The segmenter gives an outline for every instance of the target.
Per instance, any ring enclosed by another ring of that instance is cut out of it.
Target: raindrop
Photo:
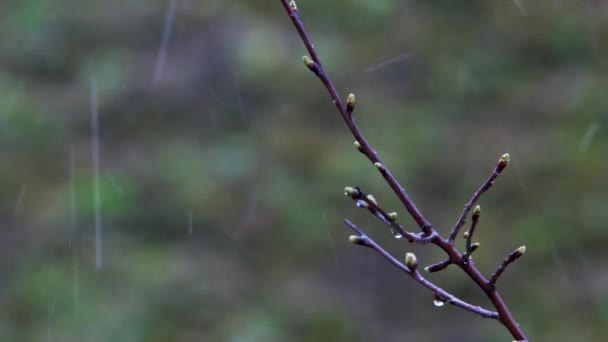
[[[592,123],[591,124],[586,131],[581,140],[579,144],[579,151],[582,152],[586,152],[589,148],[593,139],[594,139],[599,128],[599,124],[597,121]]]
[[[177,4],[177,0],[171,0],[166,11],[164,21],[164,26],[161,39],[161,43],[159,49],[155,65],[154,79],[154,83],[157,83],[163,80],[165,67],[167,56],[168,48],[172,33],[173,21],[176,11]]]
[[[391,229],[391,231],[393,235],[395,238],[396,239],[400,239],[404,236],[397,231],[393,229]]]
[[[443,307],[445,304],[445,302],[439,299],[435,299],[433,302],[434,306],[439,307]]]
[[[27,190],[27,184],[23,184],[21,187],[17,197],[13,216],[18,216],[21,210]]]
[[[366,69],[365,68],[364,73],[368,73],[374,71],[378,69],[383,68],[388,66],[402,61],[409,58],[412,55],[409,53],[405,53],[398,56],[394,57],[382,62],[372,65]]]
[[[91,147],[93,178],[93,195],[95,226],[95,262],[97,271],[101,270],[103,265],[102,219],[101,214],[101,201],[100,170],[99,121],[97,87],[96,81],[94,78],[91,83]]]

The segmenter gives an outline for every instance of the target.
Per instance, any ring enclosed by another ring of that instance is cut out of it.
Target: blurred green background
[[[406,227],[417,230],[375,169],[352,146],[353,141],[321,84],[299,61],[305,50],[279,1],[165,0],[81,1],[3,0],[0,6],[0,287],[0,341],[511,341],[509,333],[497,323],[450,306],[435,308],[431,294],[371,251],[351,245],[342,218],[350,218],[400,259],[411,250],[424,266],[444,259],[439,249],[395,240],[386,228],[343,196],[344,185],[361,186],[388,209],[398,211]],[[480,202],[483,212],[476,239],[481,243],[475,262],[489,276],[508,253],[524,243],[529,252],[506,272],[498,288],[531,341],[599,341],[608,339],[608,97],[608,1],[507,1],[300,0],[299,8],[319,52],[342,95],[357,93],[357,120],[366,135],[427,217],[446,235],[474,190],[483,182],[502,153],[509,152],[513,162]],[[465,275],[452,268],[428,277],[461,298],[487,307],[489,303]],[[99,217],[103,246],[103,267],[96,269],[95,246],[96,207],[91,124],[93,111],[99,112]]]

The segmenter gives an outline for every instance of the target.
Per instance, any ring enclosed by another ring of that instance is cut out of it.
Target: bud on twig
[[[298,10],[296,2],[292,0],[293,1],[290,1],[289,5],[292,10],[292,11],[296,11]]]
[[[375,162],[374,165],[379,171],[383,173],[386,172],[386,169],[383,164],[379,162]]]
[[[398,216],[397,212],[390,212],[392,213],[388,213],[387,216],[388,220],[393,222],[397,220]]]
[[[417,267],[417,259],[415,255],[415,254],[407,252],[405,258],[405,262],[406,266],[412,270],[416,269]]]
[[[377,205],[378,204],[377,201],[373,195],[370,194],[366,196],[369,201]]]
[[[473,221],[478,221],[480,216],[481,210],[481,209],[480,205],[478,205],[474,208],[472,218]]]
[[[351,93],[351,94],[348,95],[346,103],[346,111],[350,114],[352,114],[355,108],[355,95]]]
[[[310,70],[316,74],[318,71],[317,65],[316,64],[311,58],[307,56],[303,56],[302,59],[303,62],[308,68]]]
[[[349,238],[349,241],[354,244],[358,245],[362,245],[365,246],[366,244],[365,240],[363,237],[355,235],[351,235]]]
[[[356,142],[355,140],[354,145],[360,152],[364,152],[362,151],[362,147],[361,145],[357,140]]]
[[[491,278],[488,282],[488,284],[494,286],[498,279],[509,265],[511,264],[523,255],[526,251],[526,246],[521,246],[513,251],[508,257],[504,259],[502,263],[494,273]]]
[[[348,186],[344,188],[344,193],[346,196],[355,197],[359,196],[359,194],[360,194],[358,190],[352,187]]]
[[[425,271],[431,273],[440,271],[446,268],[453,263],[450,261],[452,260],[448,259],[441,262],[431,265],[428,266],[424,268]]]
[[[496,172],[500,173],[501,172],[506,168],[509,163],[510,159],[510,155],[507,153],[506,153],[502,155],[496,167]]]
[[[478,242],[476,242],[470,245],[470,251],[471,253],[478,249],[480,247],[480,243]]]

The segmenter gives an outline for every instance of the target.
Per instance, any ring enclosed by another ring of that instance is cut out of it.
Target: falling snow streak
[[[191,209],[188,213],[188,235],[191,235],[193,231],[193,215]]]
[[[329,244],[332,255],[336,268],[337,272],[340,272],[340,267],[339,263],[335,249],[334,242],[331,233],[330,226],[329,226],[327,217],[325,211],[322,211],[321,215],[325,226],[328,237]]]
[[[239,79],[237,75],[234,75],[234,82],[235,90],[237,98],[237,102],[239,107],[239,112],[242,118],[244,118],[245,117],[245,113],[244,104],[241,94],[241,88]]]
[[[91,145],[93,176],[93,200],[95,216],[95,258],[96,270],[101,270],[103,263],[103,255],[102,250],[103,246],[102,241],[102,228],[101,207],[100,184],[99,145],[98,109],[97,88],[96,81],[93,79],[91,86]]]
[[[411,55],[410,53],[406,53],[401,55],[400,55],[384,61],[373,65],[372,65],[363,71],[367,73],[375,71],[379,69],[387,67],[391,65],[402,61],[409,58]]]
[[[596,135],[599,128],[599,123],[596,121],[589,126],[582,138],[579,144],[579,151],[582,152],[586,152],[589,148],[591,144],[592,141]]]
[[[76,202],[75,177],[75,160],[74,145],[70,145],[69,156],[70,200],[70,222],[69,239],[68,243],[72,253],[72,287],[74,311],[74,316],[78,316],[79,306],[79,291],[78,270],[76,257],[77,255],[75,241],[76,228],[78,224],[76,216],[77,211]]]
[[[226,106],[226,103],[212,88],[208,87],[207,88],[207,89],[214,99],[215,100],[220,104],[223,106]]]
[[[52,301],[50,301],[47,305],[47,340],[48,342],[52,342],[53,341],[52,322],[52,316],[54,315],[55,309],[56,300],[56,296],[53,296]]]
[[[13,216],[16,217],[18,216],[21,210],[27,191],[27,184],[23,184],[20,189],[19,193],[18,193],[15,205]]]
[[[527,192],[528,190],[527,182],[526,182],[524,178],[521,170],[518,163],[514,162],[509,163],[511,164],[514,171],[519,184],[523,191]]]
[[[521,1],[522,0],[513,0],[513,1],[516,6],[524,16],[527,16],[528,14]]]
[[[167,10],[165,14],[163,30],[161,38],[161,42],[157,56],[155,67],[154,80],[155,84],[159,82],[163,79],[165,66],[167,55],[168,47],[172,32],[172,28],[178,0],[170,0],[168,6]]]

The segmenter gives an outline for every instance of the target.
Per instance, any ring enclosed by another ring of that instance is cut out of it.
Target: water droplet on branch
[[[438,307],[442,307],[446,304],[445,303],[443,300],[439,299],[435,299],[433,302],[434,306]]]
[[[399,233],[399,232],[394,229],[391,229],[391,231],[393,235],[396,239],[400,239],[404,236],[403,235]]]

